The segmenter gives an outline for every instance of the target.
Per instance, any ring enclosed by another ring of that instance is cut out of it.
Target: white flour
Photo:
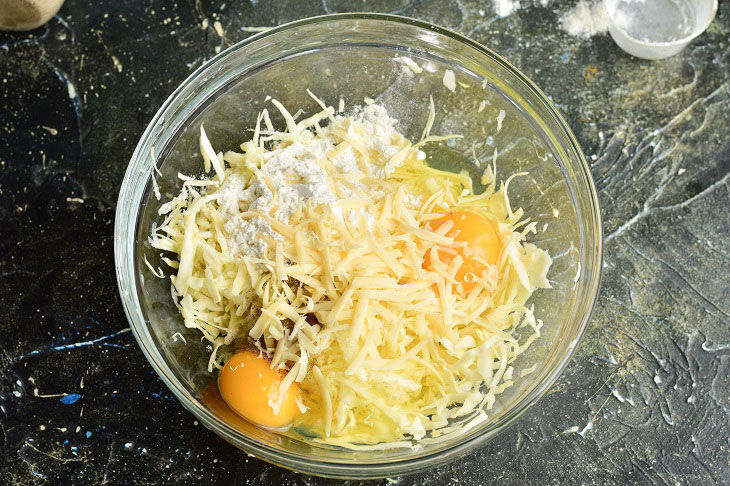
[[[244,219],[239,216],[226,221],[224,228],[229,234],[229,243],[231,243],[234,253],[256,257],[261,257],[265,252],[267,247],[266,243],[261,236],[266,235],[270,236],[277,240],[283,239],[281,235],[273,230],[268,222],[260,217],[255,217],[249,220]]]
[[[347,215],[347,219],[351,224],[356,225],[360,224],[361,219],[364,218],[367,227],[371,232],[374,227],[376,219],[375,216],[368,212],[364,211],[360,212],[356,211],[349,211]]]
[[[220,213],[224,221],[233,253],[259,258],[266,254],[267,246],[262,236],[267,235],[277,239],[282,238],[265,219],[259,217],[244,219],[239,213],[250,210],[264,212],[285,223],[298,211],[310,204],[315,206],[328,205],[337,216],[343,217],[326,171],[321,163],[335,146],[336,139],[331,133],[332,127],[328,126],[321,130],[318,136],[297,141],[285,147],[272,150],[263,154],[260,172],[249,178],[231,170],[216,194]],[[371,104],[357,110],[354,116],[358,123],[358,131],[349,126],[348,137],[363,146],[377,159],[378,167],[371,167],[373,175],[383,178],[388,176],[398,167],[384,164],[403,147],[402,139],[394,127],[396,121],[390,117],[382,106]],[[341,174],[362,173],[355,150],[349,146],[328,160]],[[368,213],[350,211],[347,216],[349,222],[357,224],[361,218],[365,218],[368,228],[372,229],[376,217]],[[385,194],[378,195],[371,192],[370,196],[377,200]],[[419,151],[417,157],[426,156]],[[351,192],[343,189],[346,196]],[[338,122],[345,117],[337,117]]]
[[[422,199],[419,197],[409,193],[405,196],[404,200],[405,204],[411,209],[415,209],[419,208],[422,204]]]
[[[308,144],[296,142],[283,149],[278,149],[264,154],[261,175],[253,182],[252,187],[261,186],[268,190],[267,181],[273,186],[280,207],[273,216],[286,223],[292,215],[305,207],[310,200],[315,206],[334,203],[336,199],[328,184],[328,177],[326,171],[318,163],[333,146],[329,141],[315,138]],[[250,209],[267,211],[272,208],[273,196],[269,190],[267,194],[251,201]]]
[[[505,17],[510,15],[520,8],[520,0],[495,0],[494,3],[495,13],[500,17]]]
[[[398,134],[394,127],[396,120],[390,117],[384,107],[376,104],[371,104],[362,109],[356,116],[365,132],[363,136],[357,138],[371,151],[379,155],[383,161],[389,159],[401,148],[395,142],[394,137]]]
[[[609,22],[603,0],[599,0],[591,3],[585,0],[580,0],[571,10],[561,17],[560,22],[562,28],[569,34],[573,36],[585,39],[607,32]]]
[[[354,149],[350,146],[343,150],[333,157],[329,159],[338,171],[345,174],[360,172],[356,156]]]

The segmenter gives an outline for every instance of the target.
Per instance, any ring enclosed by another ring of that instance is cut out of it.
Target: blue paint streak
[[[103,336],[92,340],[55,346],[36,350],[30,352],[13,359],[16,360],[21,360],[28,357],[51,351],[60,351],[90,346],[101,343],[100,345],[105,346],[117,347],[126,349],[126,346],[112,343],[104,343],[104,341],[112,339],[131,330],[130,328],[126,328],[106,336]]]
[[[171,395],[163,393],[162,391],[158,392],[151,392],[150,395],[156,398],[161,398],[170,401],[174,401],[173,397]]]
[[[81,394],[77,394],[73,393],[75,394],[70,394],[65,396],[61,398],[61,402],[67,405],[69,405],[73,404],[78,401],[81,397]]]
[[[128,349],[129,346],[128,345],[124,345],[112,343],[101,343],[100,346],[117,348],[120,349]]]

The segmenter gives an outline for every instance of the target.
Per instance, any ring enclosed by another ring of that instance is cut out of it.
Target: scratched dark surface
[[[295,474],[246,456],[206,430],[172,398],[136,346],[121,308],[113,269],[112,232],[115,201],[126,165],[141,133],[162,102],[187,75],[221,48],[251,35],[251,27],[264,27],[327,12],[370,9],[422,18],[465,33],[501,53],[540,85],[564,113],[588,156],[600,195],[606,235],[603,285],[591,325],[570,366],[552,391],[505,434],[475,454],[435,471],[390,481],[400,484],[730,484],[730,96],[730,2],[723,2],[712,28],[678,56],[661,62],[639,61],[621,52],[606,34],[582,40],[565,34],[557,21],[575,2],[526,1],[511,15],[499,18],[491,1],[442,0],[341,0],[270,2],[131,0],[109,2],[69,0],[49,24],[30,33],[0,33],[0,484],[156,484],[209,482],[216,484],[336,484],[330,481]],[[223,37],[213,27],[220,20]]]

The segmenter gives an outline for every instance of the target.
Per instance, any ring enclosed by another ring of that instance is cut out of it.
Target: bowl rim
[[[311,17],[290,22],[251,36],[222,51],[196,69],[170,94],[149,123],[139,140],[124,176],[117,202],[114,230],[115,271],[125,314],[138,344],[155,371],[184,407],[200,420],[203,425],[237,447],[265,461],[297,471],[326,477],[369,478],[380,478],[413,473],[450,462],[478,448],[510,426],[546,394],[568,365],[589,322],[598,296],[602,272],[603,234],[602,221],[596,189],[587,161],[573,132],[552,102],[528,77],[494,51],[452,30],[427,22],[399,15],[374,13],[340,13]],[[342,20],[370,20],[405,24],[446,36],[488,57],[508,71],[534,95],[536,101],[543,104],[556,127],[568,139],[569,147],[563,147],[568,154],[571,150],[577,157],[576,176],[584,184],[589,196],[587,203],[593,220],[592,230],[595,240],[592,257],[593,272],[584,276],[589,279],[585,290],[587,297],[577,312],[580,317],[573,341],[569,343],[566,352],[548,375],[520,399],[516,406],[504,412],[499,418],[499,426],[475,434],[467,434],[447,447],[391,462],[378,462],[368,463],[303,459],[299,454],[284,452],[271,448],[227,425],[214,414],[196,404],[164,361],[156,358],[157,348],[145,339],[146,323],[140,312],[140,303],[136,290],[135,251],[125,253],[126,246],[132,247],[138,222],[135,218],[130,241],[122,241],[120,234],[124,232],[125,200],[129,197],[131,181],[142,170],[149,159],[142,153],[156,126],[162,123],[184,89],[206,71],[237,50],[275,34],[300,27]],[[229,434],[235,434],[245,445],[231,441]]]

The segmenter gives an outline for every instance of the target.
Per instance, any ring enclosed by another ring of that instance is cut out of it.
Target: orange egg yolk
[[[447,222],[452,222],[453,226],[445,235],[449,237],[453,237],[456,242],[464,242],[467,246],[455,246],[452,250],[463,258],[463,263],[455,275],[455,279],[463,285],[464,291],[469,292],[476,286],[476,277],[481,277],[488,268],[486,264],[495,265],[499,256],[502,244],[494,224],[485,217],[473,212],[465,211],[454,211],[428,223],[434,231]],[[450,252],[439,250],[438,254],[441,261],[448,265],[456,255]],[[423,264],[423,269],[431,269],[430,256],[427,254]]]
[[[220,372],[218,383],[221,395],[230,408],[244,418],[258,425],[274,428],[280,428],[288,426],[300,412],[296,402],[299,396],[298,388],[295,383],[290,386],[278,407],[276,405],[279,395],[279,389],[283,376],[282,372],[270,368],[270,360],[251,351],[242,351],[231,357]]]

